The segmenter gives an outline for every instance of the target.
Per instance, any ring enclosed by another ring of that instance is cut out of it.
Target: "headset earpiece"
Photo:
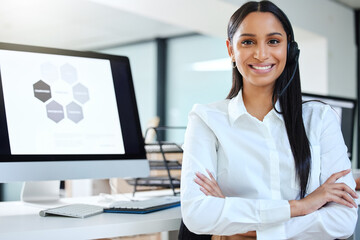
[[[291,63],[295,63],[293,71],[291,76],[289,80],[286,85],[279,94],[278,96],[281,97],[284,93],[291,83],[295,75],[296,71],[298,67],[298,60],[300,52],[298,45],[295,41],[293,41],[288,43],[287,62],[293,64]]]
[[[297,42],[293,41],[288,43],[288,49],[287,56],[288,62],[293,63],[296,59],[299,54],[300,51],[299,50]]]

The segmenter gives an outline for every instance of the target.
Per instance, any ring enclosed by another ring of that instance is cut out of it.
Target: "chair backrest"
[[[181,223],[179,231],[178,240],[211,240],[212,235],[198,235],[194,233],[190,232],[183,222],[182,220]]]

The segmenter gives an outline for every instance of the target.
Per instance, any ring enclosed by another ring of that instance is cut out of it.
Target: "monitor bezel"
[[[146,159],[146,155],[139,117],[133,81],[128,57],[87,51],[83,51],[69,50],[53,48],[34,46],[16,44],[6,43],[0,43],[0,50],[8,50],[28,52],[50,54],[100,59],[103,59],[120,62],[125,64],[127,73],[129,77],[127,78],[131,99],[137,132],[135,136],[138,140],[139,147],[137,145],[138,153],[127,153],[125,148],[125,154],[47,154],[40,155],[28,154],[14,155],[12,154],[0,154],[0,162],[34,162],[79,161],[92,161],[90,160],[98,161],[99,159],[104,160],[127,160],[131,159],[135,160],[140,159]],[[1,75],[0,73],[0,126],[4,126],[3,129],[8,138],[8,129],[5,110],[5,105]],[[116,81],[120,81],[122,80],[113,78],[118,110],[120,106],[118,95],[116,88]],[[2,142],[1,145],[10,149],[10,146],[4,146]],[[120,111],[118,111],[119,118],[120,120]],[[0,72],[1,73],[1,67]]]

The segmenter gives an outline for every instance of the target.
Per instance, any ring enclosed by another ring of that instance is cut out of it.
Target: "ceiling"
[[[95,49],[142,40],[152,39],[156,37],[167,37],[182,34],[189,33],[188,29],[175,26],[151,19],[132,13],[90,1],[80,0],[0,0],[0,42],[7,42],[60,48],[75,49]]]
[[[81,50],[94,50],[128,43],[153,39],[159,37],[168,37],[193,33],[200,33],[212,36],[225,36],[225,27],[229,17],[237,8],[241,0],[236,0],[237,4],[231,3],[231,0],[122,0],[0,0],[0,42],[7,42],[61,48]],[[360,9],[360,0],[329,0],[340,2]]]
[[[32,45],[80,50],[87,50],[102,49],[113,46],[156,38],[177,36],[192,33],[201,33],[216,36],[226,36],[224,27],[235,7],[231,4],[217,0],[136,0],[0,0],[0,42],[5,42]]]

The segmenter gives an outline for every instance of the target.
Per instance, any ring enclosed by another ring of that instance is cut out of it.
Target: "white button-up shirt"
[[[283,116],[272,109],[261,122],[246,111],[240,91],[236,98],[206,105],[195,105],[189,116],[189,120],[185,137],[184,152],[181,179],[181,187],[182,215],[184,222],[191,232],[202,234],[231,235],[256,230],[258,239],[329,239],[349,237],[353,233],[357,218],[357,209],[348,207],[334,203],[329,203],[318,210],[305,216],[291,218],[289,200],[299,199],[300,188],[296,173],[293,156],[288,139]],[[350,162],[347,155],[347,151],[336,114],[330,106],[317,102],[303,103],[303,117],[306,133],[310,143],[311,157],[311,169],[307,192],[309,194],[320,186],[335,172],[351,168]],[[213,174],[226,198],[220,198],[204,195],[194,181],[196,171],[207,175],[206,168]],[[355,183],[351,173],[337,181],[344,182],[354,190]],[[276,109],[281,110],[277,102]]]

